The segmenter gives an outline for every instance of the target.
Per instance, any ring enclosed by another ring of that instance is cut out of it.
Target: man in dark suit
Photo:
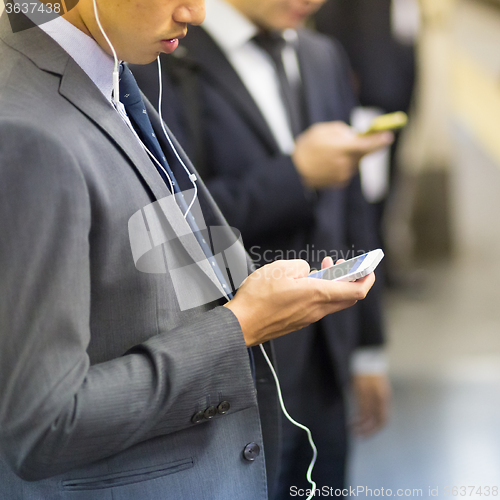
[[[162,58],[167,95],[176,96],[163,106],[163,115],[198,162],[209,189],[230,224],[240,229],[250,254],[258,264],[293,255],[306,258],[318,267],[322,255],[353,256],[357,251],[374,249],[368,206],[361,194],[357,165],[362,156],[392,142],[391,133],[360,138],[347,124],[354,101],[349,84],[347,65],[341,49],[324,37],[302,29],[290,31],[321,5],[322,0],[212,0],[207,2],[207,19],[202,28],[194,28],[182,43],[179,57]],[[319,451],[318,461],[313,476],[319,486],[342,488],[345,479],[346,437],[346,393],[350,379],[350,359],[353,348],[365,347],[355,363],[359,371],[354,381],[359,394],[360,432],[370,433],[382,425],[387,411],[388,388],[385,375],[380,373],[381,359],[370,367],[366,361],[378,357],[382,341],[379,296],[374,296],[360,308],[325,319],[316,326],[279,340],[276,344],[277,362],[286,404],[292,416],[312,429]],[[305,474],[312,454],[305,434],[285,422],[279,498],[288,498],[291,486],[306,487]],[[152,102],[157,102],[157,65],[133,69],[141,87]],[[268,43],[270,38],[281,44],[277,62]],[[297,98],[294,104],[288,100],[294,92]]]
[[[174,196],[164,178],[168,176],[173,186],[189,180],[163,135],[158,115],[143,100],[124,66],[118,93],[110,50],[94,14],[99,10],[101,22],[120,58],[137,63],[152,62],[159,52],[172,52],[189,23],[201,23],[204,13],[202,0],[143,0],[121,3],[81,0],[73,10],[52,22],[22,30],[24,15],[0,18],[0,29],[0,337],[0,499],[154,500],[159,499],[267,499],[267,478],[272,482],[276,446],[277,406],[271,374],[260,349],[247,349],[350,305],[364,296],[373,282],[373,275],[358,283],[336,283],[307,279],[308,263],[296,260],[275,264],[253,273],[224,308],[203,302],[204,293],[228,296],[223,277],[199,231],[203,223],[228,229],[218,209],[201,182],[197,199],[204,213],[184,212],[181,195]],[[186,292],[200,304],[196,307],[181,307],[175,283],[176,272],[187,267],[197,278]],[[134,242],[142,248],[139,253],[129,237],[144,230],[144,238]],[[191,173],[194,169],[177,145],[182,159]],[[151,145],[152,157],[145,152],[144,141]],[[263,440],[269,473],[264,459]]]

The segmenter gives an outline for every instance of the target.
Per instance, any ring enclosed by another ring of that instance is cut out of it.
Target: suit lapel
[[[165,124],[165,127],[170,137],[175,148],[188,169],[197,176],[197,184],[199,188],[198,196],[201,206],[206,226],[229,226],[223,215],[204,184],[196,169],[178,141]],[[164,151],[168,151],[171,147],[165,139],[161,126],[159,116],[155,111],[152,105],[145,99],[146,106],[148,113],[151,117],[152,124],[161,146]],[[214,281],[221,291],[220,284],[207,260],[203,259],[203,264],[202,268],[206,273]],[[193,240],[196,244],[194,248],[188,250],[195,261],[201,261],[192,252],[201,250],[194,237]],[[250,273],[255,269],[253,263],[245,250],[247,263],[247,267]],[[165,214],[171,224],[178,224],[178,221],[174,221],[171,214]],[[184,224],[187,224],[183,218]]]
[[[146,153],[128,127],[115,110],[94,85],[88,85],[83,80],[82,71],[73,59],[69,58],[68,63],[62,78],[59,93],[69,101],[106,133],[128,158],[140,176],[144,179],[154,196],[159,199],[169,195],[169,191],[162,181]]]
[[[69,101],[108,135],[127,157],[140,175],[146,182],[153,194],[158,199],[168,195],[169,191],[161,182],[147,155],[126,125],[112,106],[73,59],[50,37],[37,27],[16,33],[10,33],[6,16],[2,16],[0,35],[8,45],[22,53],[37,65],[41,70],[60,75],[62,80],[58,92]],[[7,35],[4,35],[7,21]]]
[[[319,121],[323,121],[322,115],[325,103],[323,93],[318,92],[318,84],[314,76],[317,72],[318,64],[314,52],[310,50],[308,45],[302,36],[299,29],[298,34],[299,35],[297,52],[303,89],[307,111],[307,126]],[[332,81],[332,87],[334,85]]]
[[[267,147],[274,151],[280,150],[267,123],[242,81],[217,44],[201,27],[190,27],[188,36],[181,43],[185,51],[180,53],[179,57],[184,57],[197,66],[208,76],[208,80],[212,82],[234,106],[250,127],[261,139]]]
[[[348,70],[342,67],[341,59],[336,60],[332,70],[332,55],[323,43],[318,44],[317,40],[311,38],[307,31],[298,29],[298,56],[309,121],[309,125],[327,120],[331,120],[333,115],[336,120],[349,121],[350,110],[355,103],[351,100],[350,84],[344,76]],[[327,65],[322,63],[324,59],[330,61]],[[328,82],[328,87],[324,86],[322,82]]]
[[[151,160],[138,141],[114,109],[94,86],[82,85],[81,70],[74,61],[70,58],[59,89],[60,93],[70,101],[110,136],[110,137],[129,159],[138,173],[145,181],[157,200],[172,196],[170,192],[154,167]],[[176,202],[168,202],[160,205],[163,214],[186,251],[221,292],[224,293],[217,277],[184,217]],[[150,116],[155,113],[150,107],[149,111]]]
[[[62,79],[59,91],[65,97],[102,129],[127,156],[139,175],[144,179],[156,199],[160,200],[171,196],[170,191],[158,174],[149,157],[138,141],[118,114],[94,86],[82,85],[82,78],[81,71],[77,64],[70,58]],[[203,251],[197,241],[176,202],[159,205],[166,208],[162,212],[187,252],[217,287],[223,292],[220,284]],[[151,116],[156,114],[151,106],[148,111]],[[161,133],[156,129],[157,137],[161,137]]]
[[[0,18],[0,37],[7,45],[24,54],[38,67],[42,70],[57,74],[62,75],[68,59],[69,55],[64,51],[47,35],[39,28],[35,27],[17,32],[13,32],[7,13],[5,11]],[[51,50],[46,50],[49,45]],[[24,15],[22,17],[29,21]]]
[[[39,28],[35,28],[13,34],[5,15],[0,22],[0,36],[7,44],[25,55],[42,70],[61,75],[59,93],[75,106],[97,126],[104,131],[129,160],[138,174],[145,182],[157,200],[170,196],[170,192],[158,174],[150,159],[128,127],[112,106],[73,59],[55,42]],[[168,204],[172,209],[163,212],[187,252],[217,287],[222,291],[220,284],[204,253],[176,204]],[[155,111],[150,108],[148,113],[156,115]]]

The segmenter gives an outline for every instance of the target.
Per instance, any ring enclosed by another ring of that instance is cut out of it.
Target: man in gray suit
[[[267,499],[267,483],[276,469],[277,407],[271,374],[259,349],[246,349],[302,327],[330,313],[346,308],[365,296],[374,280],[372,275],[356,283],[336,283],[307,279],[309,267],[305,261],[281,261],[250,275],[234,298],[221,307],[210,304],[189,308],[179,306],[173,273],[140,272],[129,237],[135,214],[155,206],[161,227],[176,239],[161,247],[168,272],[189,264],[201,269],[199,286],[190,286],[193,298],[211,288],[221,291],[221,280],[208,264],[209,258],[139,140],[130,123],[111,103],[113,59],[109,57],[110,48],[97,25],[91,0],[82,0],[63,17],[40,27],[14,32],[5,14],[0,21],[0,296],[0,499],[85,499]],[[198,24],[204,17],[203,0],[143,0],[122,4],[100,0],[100,19],[121,60],[147,64],[161,52],[172,51],[189,23]],[[198,196],[206,225],[226,227],[222,216],[202,184]],[[159,116],[146,104],[145,110],[170,165],[177,161],[161,134]],[[156,235],[149,218],[147,236]],[[193,168],[181,151],[181,156],[192,173]]]

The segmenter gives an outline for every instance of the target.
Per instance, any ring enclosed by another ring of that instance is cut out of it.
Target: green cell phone
[[[408,120],[406,113],[400,111],[379,116],[373,119],[368,129],[358,135],[368,135],[374,133],[390,130],[400,129],[406,125]]]

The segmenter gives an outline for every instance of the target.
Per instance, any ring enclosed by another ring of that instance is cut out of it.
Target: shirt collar
[[[40,28],[59,44],[76,62],[88,76],[110,103],[113,89],[113,81],[112,74],[114,66],[114,62],[113,57],[107,54],[94,39],[84,33],[62,17],[60,16],[51,21],[40,25]]]
[[[225,52],[229,52],[242,46],[246,43],[258,33],[258,28],[232,5],[223,0],[206,0],[206,17],[202,26],[212,37]]]
[[[202,26],[224,51],[228,53],[242,46],[253,38],[259,32],[259,28],[239,11],[225,0],[205,0],[206,8],[206,17]],[[296,29],[285,29],[282,34],[286,42],[295,48],[298,38]]]

